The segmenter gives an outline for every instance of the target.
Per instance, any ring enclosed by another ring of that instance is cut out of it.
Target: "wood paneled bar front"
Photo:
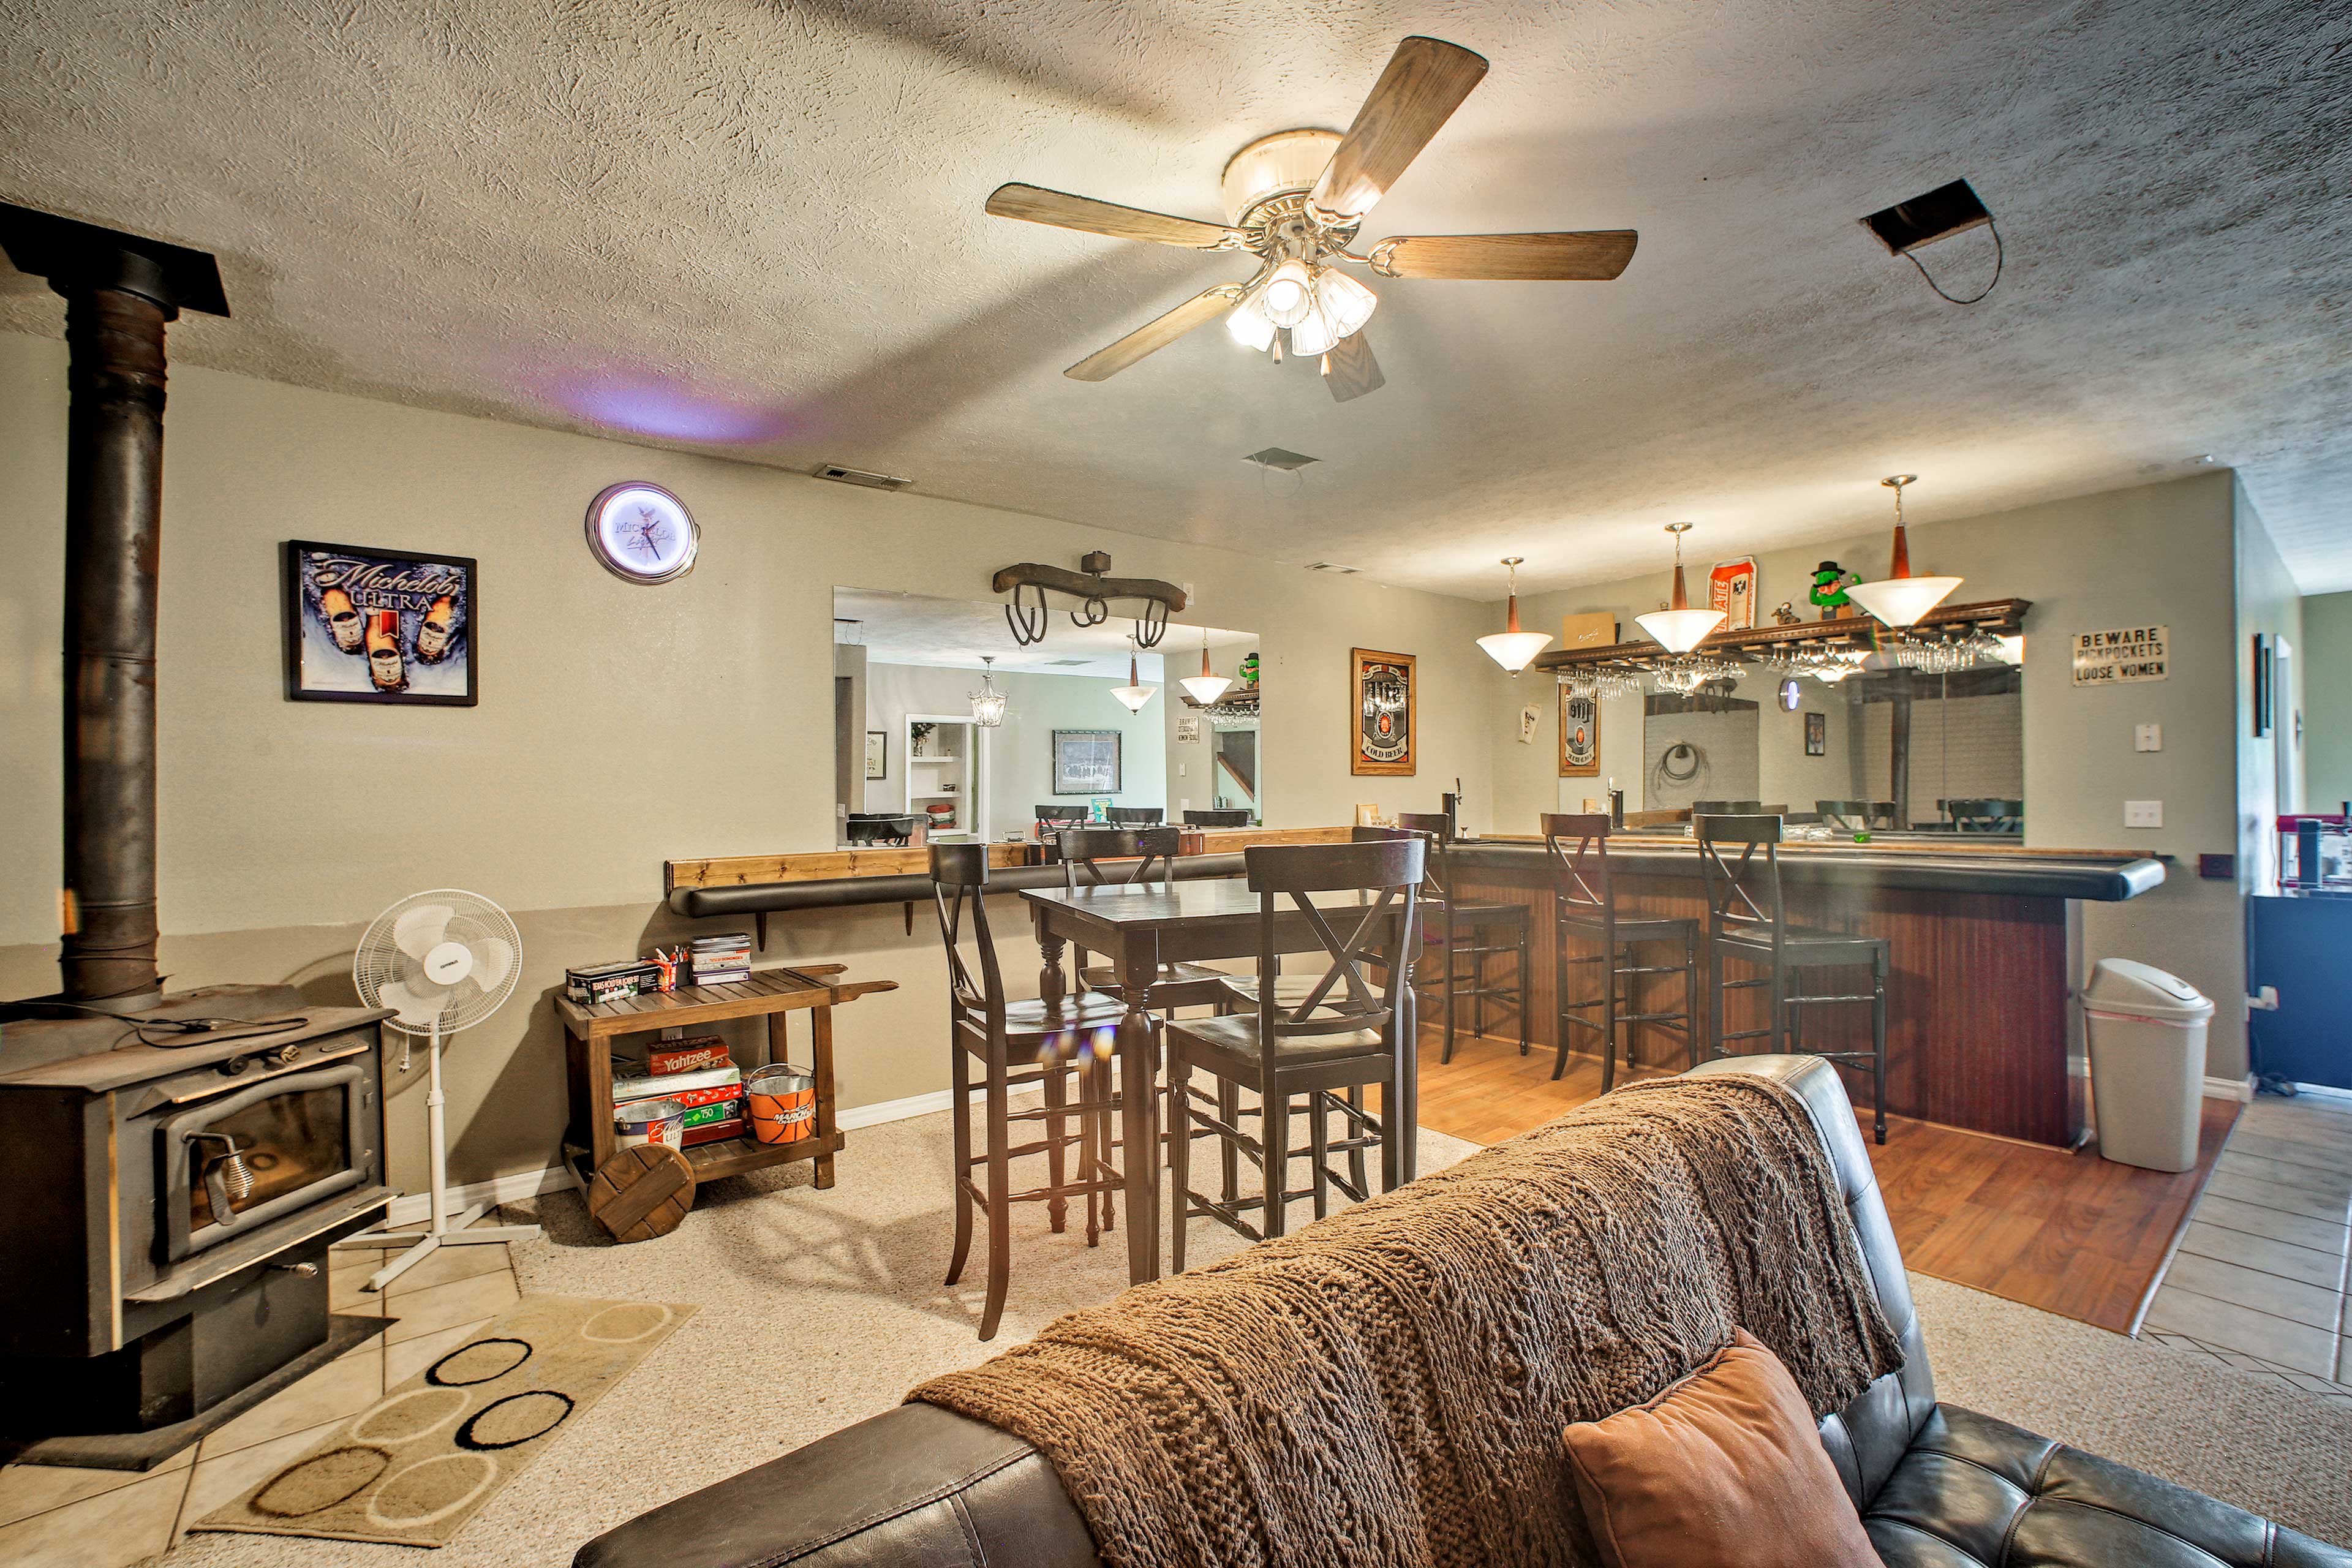
[[[1780,854],[1790,922],[1884,938],[1890,945],[1887,1105],[1889,1113],[2038,1143],[2072,1147],[2084,1135],[2084,1082],[2070,1070],[2070,1056],[2080,1055],[2072,996],[2083,979],[2079,902],[2126,900],[2162,883],[2162,862],[2125,853],[1913,843],[1867,846],[1783,844]],[[1706,905],[1697,847],[1673,837],[1616,837],[1609,846],[1620,910],[1706,920]],[[1552,879],[1540,842],[1494,838],[1455,847],[1461,897],[1527,903],[1538,931],[1551,930]],[[1867,1006],[1809,1008],[1803,1044],[1818,1049],[1869,1049]],[[1532,1035],[1549,1047],[1556,1041],[1555,966],[1538,957],[1526,981]],[[1630,1026],[1632,1058],[1642,1065],[1676,1069],[1687,1062],[1684,1039],[1653,1025]],[[1669,1012],[1680,1002],[1678,975],[1639,976],[1631,1012]],[[1727,998],[1726,1031],[1763,1027],[1766,1005],[1761,990],[1742,990]],[[1866,1075],[1849,1073],[1849,1090],[1864,1102],[1870,1091]],[[1570,969],[1571,984],[1592,984],[1595,968]]]

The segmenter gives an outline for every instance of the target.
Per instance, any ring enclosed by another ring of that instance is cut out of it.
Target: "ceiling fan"
[[[1222,314],[1234,339],[1272,357],[1317,355],[1332,396],[1343,403],[1385,384],[1362,328],[1379,303],[1374,291],[1339,268],[1348,262],[1383,277],[1509,280],[1610,280],[1624,271],[1638,241],[1633,230],[1456,236],[1391,236],[1360,254],[1352,248],[1366,216],[1485,76],[1489,62],[1461,46],[1422,36],[1402,41],[1345,134],[1306,129],[1279,132],[1251,142],[1228,162],[1223,183],[1229,222],[1223,225],[1164,215],[1014,182],[995,189],[984,205],[988,214],[1120,238],[1255,255],[1259,268],[1247,281],[1219,283],[1066,370],[1066,376],[1084,381],[1103,381]]]

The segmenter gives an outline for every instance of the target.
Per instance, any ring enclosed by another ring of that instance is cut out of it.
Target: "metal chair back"
[[[1115,826],[1141,826],[1164,823],[1165,812],[1163,807],[1136,807],[1114,806],[1107,807],[1107,821]]]
[[[1182,824],[1187,826],[1217,827],[1236,827],[1249,826],[1250,813],[1246,808],[1223,808],[1209,809],[1189,808],[1182,811]]]

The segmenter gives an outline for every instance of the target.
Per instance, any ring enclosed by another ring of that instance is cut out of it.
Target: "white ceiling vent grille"
[[[910,487],[913,482],[910,479],[893,476],[836,465],[824,465],[814,470],[814,477],[826,480],[887,491],[899,491]]]
[[[1342,574],[1360,574],[1361,568],[1325,561],[1309,563],[1305,569],[1311,572]]]
[[[1271,447],[1244,456],[1243,460],[1268,468],[1288,471],[1296,471],[1319,459],[1276,447]]]

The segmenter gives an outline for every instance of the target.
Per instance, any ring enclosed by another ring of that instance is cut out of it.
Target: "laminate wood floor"
[[[2199,1164],[2175,1175],[2099,1160],[2095,1145],[2076,1154],[1920,1121],[1891,1117],[1887,1144],[1870,1148],[1895,1235],[1912,1269],[2118,1332],[2132,1332],[2242,1109],[2232,1101],[2203,1101]],[[1453,1062],[1442,1065],[1440,1038],[1431,1031],[1421,1047],[1421,1121],[1426,1126],[1469,1141],[1492,1144],[1536,1126],[1600,1095],[1600,1065],[1595,1058],[1573,1057],[1561,1080],[1550,1081],[1551,1054],[1539,1048],[1521,1058],[1516,1041],[1461,1036]]]

